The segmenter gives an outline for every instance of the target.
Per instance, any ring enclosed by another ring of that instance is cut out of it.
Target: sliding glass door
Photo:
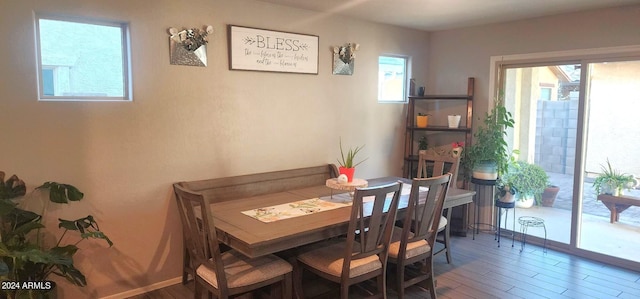
[[[578,247],[587,250],[624,259],[640,262],[640,207],[621,203],[628,200],[632,205],[635,197],[640,206],[640,191],[629,185],[623,191],[628,198],[618,197],[599,200],[593,185],[595,180],[611,167],[616,172],[636,177],[640,176],[640,60],[630,61],[596,62],[586,64],[588,71],[586,75],[588,80],[586,96],[587,108],[585,127],[586,137],[584,170],[585,174],[581,221]],[[610,209],[617,210],[621,214],[612,218]]]
[[[571,216],[574,196],[573,191],[575,161],[580,75],[580,64],[564,63],[560,64],[544,64],[532,66],[509,66],[504,68],[503,92],[507,109],[512,112],[516,125],[509,135],[511,148],[519,151],[516,159],[541,166],[549,177],[549,185],[556,188],[549,188],[549,200],[545,197],[532,207],[516,209],[516,216],[533,216],[545,220],[547,239],[566,244],[570,244],[571,226]],[[540,228],[527,230],[530,235],[545,238],[545,231]]]
[[[624,195],[600,201],[593,184],[609,169],[609,162],[614,172],[626,174],[634,178],[640,177],[640,58],[584,59],[577,58],[561,61],[555,60],[521,63],[500,63],[498,91],[504,95],[507,109],[513,113],[517,125],[509,134],[509,143],[512,149],[519,150],[518,160],[535,164],[543,168],[549,177],[549,184],[560,188],[553,203],[541,202],[530,208],[516,208],[516,219],[521,216],[534,216],[544,220],[546,228],[546,237],[552,246],[585,256],[640,270],[640,189],[633,188],[633,183],[626,185]],[[528,237],[541,243],[545,237],[544,229],[528,229]]]

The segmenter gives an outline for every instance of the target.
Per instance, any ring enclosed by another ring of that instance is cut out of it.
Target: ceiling
[[[329,15],[338,14],[365,20],[428,31],[434,31],[510,21],[586,10],[635,4],[640,4],[640,0],[257,0],[259,1],[316,11]]]

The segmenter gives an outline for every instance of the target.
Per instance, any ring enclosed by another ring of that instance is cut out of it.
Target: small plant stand
[[[536,217],[528,216],[522,216],[517,219],[521,226],[521,248],[520,252],[522,252],[524,248],[526,243],[526,239],[527,229],[530,227],[542,227],[544,230],[544,239],[543,252],[547,253],[546,249],[547,233],[545,224],[544,219]]]
[[[497,224],[496,237],[498,243],[498,247],[500,247],[501,229],[502,231],[501,220],[501,214],[503,208],[505,211],[505,229],[507,229],[508,215],[509,209],[513,209],[513,215],[512,241],[512,247],[514,247],[515,237],[515,202],[503,202],[496,199],[495,204],[497,211],[496,216],[497,220]]]

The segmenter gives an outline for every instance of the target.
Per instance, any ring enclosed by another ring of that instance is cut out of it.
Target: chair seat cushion
[[[336,277],[341,277],[342,269],[344,260],[344,256],[346,248],[346,242],[342,242],[322,247],[311,251],[303,253],[298,256],[299,261],[313,268]],[[367,257],[353,260],[351,260],[349,276],[350,278],[359,276],[382,268],[382,263],[377,255]],[[356,241],[353,246],[358,249],[360,245],[359,245]]]
[[[289,263],[274,255],[269,255],[252,259],[247,257],[235,250],[230,250],[221,254],[222,263],[224,264],[224,269],[226,276],[228,288],[233,288],[246,286],[273,278],[286,274],[292,271],[292,267]],[[204,264],[197,267],[196,274],[206,281],[214,287],[218,289],[218,284],[215,271],[208,265]]]
[[[408,243],[406,248],[405,259],[411,258],[429,252],[431,248],[426,240],[419,240],[414,242]],[[400,246],[400,241],[403,228],[401,227],[394,227],[390,246],[389,247],[389,257],[393,259],[397,259],[399,254]],[[413,233],[409,232],[409,237],[413,237]]]

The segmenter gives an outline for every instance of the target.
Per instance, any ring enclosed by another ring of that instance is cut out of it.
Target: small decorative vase
[[[419,115],[417,116],[416,117],[416,126],[422,128],[423,128],[427,127],[428,121],[428,116],[426,115]]]
[[[451,128],[458,128],[460,123],[461,117],[460,115],[448,115],[448,127]]]
[[[343,174],[347,176],[347,180],[348,182],[352,182],[354,177],[355,169],[354,167],[348,168],[344,167],[340,166],[342,167],[339,167],[339,174]]]

